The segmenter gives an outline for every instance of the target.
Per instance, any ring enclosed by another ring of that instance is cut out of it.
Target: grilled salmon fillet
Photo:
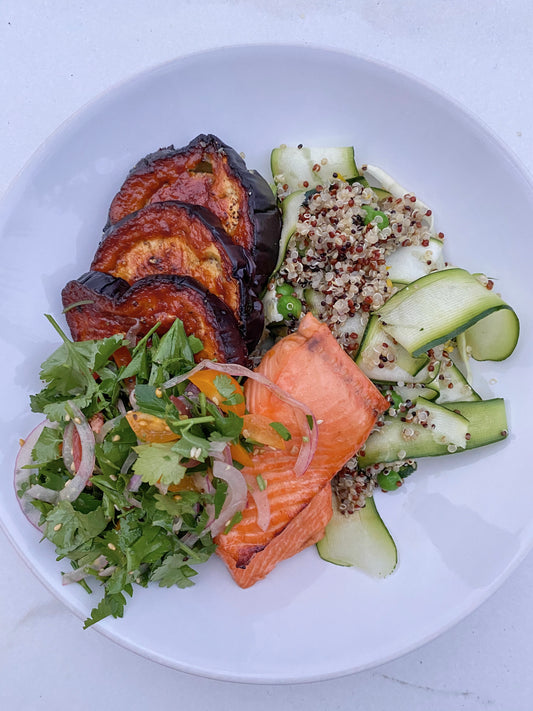
[[[338,344],[327,326],[308,313],[302,320],[297,332],[284,338],[266,354],[257,370],[311,409],[316,419],[318,430],[318,444],[309,468],[302,476],[296,476],[294,469],[303,437],[296,412],[258,382],[248,380],[245,387],[248,410],[284,424],[292,435],[285,450],[260,449],[254,456],[252,465],[244,467],[243,473],[251,482],[260,475],[265,480],[271,519],[266,530],[262,530],[257,523],[257,509],[251,495],[241,521],[226,534],[217,536],[217,553],[223,559],[236,582],[243,588],[249,587],[264,577],[280,562],[320,539],[332,513],[330,480],[364,444],[379,415],[389,407],[389,403]]]

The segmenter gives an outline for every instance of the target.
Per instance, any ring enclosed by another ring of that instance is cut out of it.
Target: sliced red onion
[[[189,460],[181,462],[181,466],[182,466],[187,469],[190,469],[196,467],[200,462],[199,460],[193,459],[189,459]]]
[[[95,432],[95,441],[98,443],[102,443],[109,432],[123,419],[123,415],[121,414],[111,419],[106,421],[98,432]]]
[[[189,416],[191,413],[190,407],[186,400],[183,396],[178,397],[173,395],[169,398],[176,408],[181,415]]]
[[[103,555],[101,555],[97,557],[94,562],[87,567],[89,567],[97,571],[98,572],[104,568],[108,565],[108,561],[106,557]]]
[[[124,339],[128,345],[132,348],[136,345],[138,338],[139,332],[142,325],[140,319],[136,319],[134,324],[130,328],[125,335]]]
[[[173,523],[172,528],[173,533],[177,535],[179,532],[183,524],[183,520],[182,517],[176,517]]]
[[[82,566],[74,570],[62,574],[62,585],[66,585],[74,583],[79,582],[89,575],[89,573],[86,566]]]
[[[126,408],[123,401],[119,398],[116,403],[117,407],[118,410],[121,415],[126,415]]]
[[[32,452],[44,428],[49,427],[54,428],[58,425],[51,423],[46,419],[35,427],[27,437],[21,447],[16,458],[14,474],[14,485],[16,496],[22,511],[28,520],[39,530],[43,530],[39,523],[41,513],[32,505],[30,497],[26,491],[21,498],[18,496],[18,492],[23,484],[26,483],[31,475],[36,470],[29,468],[24,468],[33,464]]]
[[[155,483],[155,485],[158,490],[160,494],[165,495],[168,493],[168,484],[163,484],[159,481]]]
[[[264,531],[268,530],[271,518],[270,505],[266,488],[265,490],[261,490],[256,479],[248,475],[246,478],[251,495],[255,503],[257,511],[257,525]]]
[[[192,375],[204,369],[215,370],[236,377],[246,377],[263,385],[273,393],[281,400],[294,408],[296,412],[306,416],[298,416],[303,440],[293,472],[298,476],[302,475],[308,468],[315,453],[318,439],[318,431],[315,416],[309,407],[289,394],[284,390],[263,375],[238,364],[217,363],[209,360],[203,360],[186,374],[175,377],[163,384],[162,388],[170,388],[186,380]],[[312,427],[309,426],[308,417],[312,419]]]
[[[127,488],[127,490],[133,493],[136,493],[139,489],[142,482],[142,477],[139,475],[134,474],[131,477],[126,488]]]
[[[129,470],[132,465],[136,460],[138,456],[136,452],[132,450],[128,455],[124,461],[120,470],[120,474],[126,474]],[[130,480],[128,487],[130,491],[137,491],[141,482],[141,479],[139,475],[133,475]],[[133,484],[132,480],[136,477],[138,477],[138,482],[135,489],[131,488]]]
[[[62,584],[65,585],[81,581],[90,574],[89,570],[94,570],[99,573],[102,570],[108,565],[107,557],[101,555],[96,558],[94,562],[90,564],[86,564],[74,570],[62,574]]]
[[[209,476],[197,472],[192,475],[194,483],[197,489],[207,494],[215,494],[216,490]],[[209,532],[215,520],[215,507],[211,504],[206,504],[206,510],[208,514],[208,519],[205,526],[204,531]],[[200,538],[195,534],[186,534],[183,540],[187,545],[193,545]],[[186,536],[190,536],[192,535],[196,536],[194,542],[190,544],[184,540]],[[200,513],[200,506],[197,502],[197,513]]]
[[[213,465],[213,475],[218,478],[225,480],[228,485],[225,501],[219,514],[218,518],[214,520],[210,527],[210,531],[213,538],[220,534],[235,514],[246,507],[248,492],[248,488],[245,480],[241,472],[233,466],[224,462],[218,460],[214,460]]]
[[[59,492],[37,484],[29,487],[27,491],[25,492],[30,498],[35,499],[49,503],[57,503],[59,495]]]
[[[117,566],[115,565],[111,565],[99,571],[98,575],[101,577],[108,577],[112,575],[117,568]]]
[[[190,399],[194,398],[198,396],[200,392],[200,390],[194,383],[190,382],[186,387],[182,397],[185,397]]]
[[[187,546],[192,548],[197,541],[199,540],[199,536],[196,533],[192,532],[187,532],[180,540],[183,544]]]
[[[129,402],[132,410],[138,410],[138,406],[136,400],[135,394],[135,390],[133,389],[132,389],[129,394]]]
[[[65,427],[62,446],[62,457],[66,468],[69,473],[73,473],[75,469],[73,451],[73,438],[75,429],[73,421],[69,421]]]
[[[224,441],[212,441],[209,446],[208,455],[214,459],[220,460],[225,462],[229,464],[233,464],[233,460],[231,456],[231,452],[228,444]]]
[[[94,434],[85,416],[79,408],[70,400],[68,405],[73,416],[73,422],[80,439],[81,449],[81,457],[79,466],[73,478],[67,481],[64,488],[59,492],[59,500],[73,502],[83,490],[94,471],[95,461],[95,439]]]
[[[214,494],[216,490],[208,476],[205,476],[198,472],[193,474],[193,480],[196,486],[199,490],[203,491],[208,494]]]

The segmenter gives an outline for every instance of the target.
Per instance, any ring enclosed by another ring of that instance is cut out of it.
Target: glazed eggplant
[[[254,262],[248,250],[233,243],[223,229],[217,217],[206,208],[175,201],[166,201],[148,205],[127,216],[106,230],[91,265],[91,270],[104,272],[123,279],[131,284],[147,276],[157,274],[174,274],[192,277],[231,308],[242,330],[249,350],[253,350],[262,333],[263,327],[262,307],[253,287],[255,268]]]
[[[140,338],[160,321],[159,334],[165,334],[177,317],[182,320],[187,335],[195,334],[203,343],[203,350],[195,356],[198,361],[205,358],[222,362],[247,364],[247,350],[233,313],[219,298],[209,292],[191,277],[172,275],[153,275],[141,279],[131,286],[124,280],[101,272],[91,271],[68,283],[62,291],[62,298],[66,319],[74,340],[79,341],[105,338],[117,333],[124,334],[132,343]]]
[[[176,200],[206,207],[218,217],[232,241],[250,251],[256,264],[256,279],[258,291],[264,287],[276,264],[281,226],[281,219],[274,194],[266,181],[255,171],[248,170],[242,157],[233,149],[211,134],[201,134],[194,139],[186,146],[177,150],[172,146],[162,149],[145,157],[133,168],[113,200],[110,208],[108,224],[113,224],[150,203],[171,200]]]

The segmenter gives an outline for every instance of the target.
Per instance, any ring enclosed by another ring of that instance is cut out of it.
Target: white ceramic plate
[[[145,154],[167,144],[183,145],[200,132],[212,132],[246,155],[248,165],[269,175],[269,150],[278,144],[355,145],[358,159],[382,166],[431,205],[447,238],[449,259],[469,270],[486,272],[522,318],[522,337],[516,352],[507,362],[476,368],[482,395],[506,396],[511,436],[504,444],[421,463],[418,473],[397,493],[375,497],[399,548],[399,568],[390,578],[377,582],[356,571],[325,564],[313,548],[280,565],[265,581],[246,591],[239,589],[216,557],[203,568],[194,589],[137,589],[123,620],[107,620],[97,626],[105,635],[142,655],[178,669],[222,679],[261,682],[289,682],[333,677],[386,662],[434,637],[472,611],[497,588],[530,548],[533,538],[533,480],[529,475],[529,400],[532,243],[525,229],[533,209],[533,186],[519,164],[487,130],[455,104],[419,82],[388,67],[346,54],[304,47],[253,47],[216,50],[171,62],[119,86],[80,111],[42,146],[5,197],[1,209],[2,260],[0,264],[2,392],[1,418],[3,437],[0,518],[8,536],[42,582],[82,619],[95,603],[79,586],[62,587],[53,549],[23,518],[12,490],[11,474],[19,440],[41,419],[29,412],[28,394],[39,390],[38,365],[58,343],[43,313],[48,311],[61,320],[60,290],[65,283],[87,270],[105,222],[109,203],[130,167]]]

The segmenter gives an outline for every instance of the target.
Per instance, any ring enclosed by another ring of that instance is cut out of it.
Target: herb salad
[[[169,381],[195,368],[194,354],[201,350],[201,343],[196,337],[187,337],[179,320],[160,338],[153,328],[132,350],[121,335],[96,341],[70,342],[57,324],[48,316],[64,342],[42,365],[40,375],[45,387],[30,399],[33,412],[43,413],[47,418],[24,442],[17,460],[15,480],[22,507],[48,540],[54,543],[59,560],[69,561],[70,570],[63,573],[63,583],[79,582],[90,592],[86,578],[96,579],[103,587],[104,596],[85,623],[85,628],[108,616],[122,617],[127,597],[133,594],[134,584],[187,587],[192,585],[197,565],[206,561],[216,549],[212,539],[218,530],[227,530],[239,520],[239,510],[228,499],[228,478],[239,462],[226,455],[230,441],[244,453],[251,447],[241,436],[243,420],[236,412],[244,412],[242,391],[236,380],[224,373],[214,374],[210,381],[219,394],[218,406],[188,380],[168,386]]]

